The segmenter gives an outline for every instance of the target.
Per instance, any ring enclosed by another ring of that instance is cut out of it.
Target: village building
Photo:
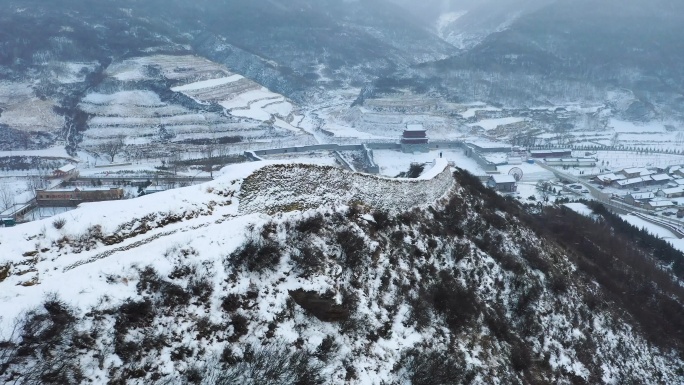
[[[402,152],[409,153],[418,152],[422,152],[426,153],[429,152],[429,142],[426,131],[423,127],[423,125],[417,124],[411,124],[406,127],[403,133],[400,143]]]
[[[72,206],[76,206],[81,203],[88,202],[108,201],[113,200],[119,200],[123,198],[123,189],[119,188],[74,188],[70,189],[42,190],[36,190],[36,203],[40,206],[67,207]]]
[[[639,177],[628,179],[623,180],[619,180],[614,183],[615,186],[621,188],[629,188],[642,187],[653,181],[648,175],[644,177]]]
[[[672,180],[672,184],[680,186],[684,186],[684,178],[679,178],[681,179],[676,179]]]
[[[656,194],[658,197],[667,198],[675,198],[684,197],[684,186],[672,188],[667,189],[663,189],[659,190]]]
[[[597,163],[597,159],[589,158],[546,158],[545,163],[549,166],[556,166],[579,167],[595,167]]]
[[[517,182],[514,176],[510,175],[492,175],[487,182],[487,186],[501,192],[505,192],[509,193],[517,191]]]
[[[69,179],[77,177],[79,173],[75,165],[71,164],[67,164],[53,171],[53,177],[58,178],[65,179]]]
[[[640,205],[656,197],[656,194],[652,192],[647,192],[643,193],[633,193],[627,194],[624,198],[625,202],[631,205]]]
[[[595,181],[600,183],[606,186],[610,185],[618,181],[627,179],[623,176],[625,175],[620,175],[612,173],[609,174],[599,175],[594,178]]]
[[[670,173],[671,175],[676,178],[684,178],[684,168],[679,168],[672,171]]]
[[[658,174],[654,175],[650,175],[651,180],[652,178],[652,183],[650,184],[657,185],[663,185],[668,183],[672,179],[669,175],[665,174]]]
[[[534,150],[530,151],[530,157],[538,159],[551,158],[572,158],[572,149],[558,149],[554,150],[550,149],[548,150]]]
[[[664,200],[654,200],[652,201],[646,202],[644,206],[647,210],[654,210],[667,208],[675,206],[674,205],[674,203],[670,201]]]
[[[628,179],[632,179],[634,178],[647,176],[655,174],[656,173],[645,168],[629,168],[622,170],[620,173],[626,177]]]

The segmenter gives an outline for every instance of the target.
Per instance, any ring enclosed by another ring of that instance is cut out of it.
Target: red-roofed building
[[[418,152],[429,152],[429,140],[426,131],[422,125],[416,124],[414,125],[407,125],[407,128],[404,130],[400,144],[403,152],[409,152],[407,153]]]
[[[70,179],[78,176],[78,171],[75,165],[71,164],[68,164],[63,166],[58,169],[53,171],[53,177],[58,178],[66,179]]]

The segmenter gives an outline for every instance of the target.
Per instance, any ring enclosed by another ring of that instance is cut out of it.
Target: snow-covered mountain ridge
[[[666,309],[681,308],[682,293],[674,284],[678,270],[666,270],[635,243],[626,252],[615,245],[633,243],[608,222],[553,207],[535,215],[484,188],[478,179],[460,170],[451,175],[443,162],[438,162],[420,181],[394,181],[308,165],[256,163],[229,168],[214,182],[113,204],[91,204],[56,218],[66,219],[59,229],[55,220],[26,224],[0,233],[0,303],[3,309],[0,340],[0,380],[26,384],[477,384],[554,383],[567,384],[680,383],[683,377],[681,319]],[[596,237],[606,227],[615,232],[614,253]],[[317,194],[326,197],[310,205],[301,205],[297,195]],[[635,300],[645,316],[630,305]],[[398,204],[389,211],[389,200]]]
[[[192,229],[202,229],[235,217],[261,213],[275,214],[288,211],[345,205],[360,201],[374,207],[403,211],[414,206],[435,201],[446,194],[453,184],[446,161],[440,158],[422,180],[396,180],[351,173],[332,167],[311,165],[262,162],[229,167],[224,170],[224,175],[212,183],[165,192],[128,201],[86,204],[80,209],[57,218],[6,230],[0,233],[0,245],[3,249],[0,266],[11,266],[5,279],[18,285],[31,286],[40,282],[40,269],[36,266],[46,261],[45,271],[57,269],[65,271],[108,257],[118,251],[124,251],[155,240]],[[52,224],[62,220],[66,223],[58,229]],[[130,213],[131,218],[123,217],[123,213]]]

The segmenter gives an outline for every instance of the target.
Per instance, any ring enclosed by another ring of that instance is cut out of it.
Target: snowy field
[[[594,216],[593,212],[589,207],[582,203],[568,203],[563,205],[578,213],[585,216],[592,217]]]
[[[142,57],[133,58],[118,62],[113,63],[108,68],[106,74],[115,78],[121,81],[133,81],[148,80],[154,77],[148,73],[146,66],[151,65],[158,66],[163,76],[168,79],[181,82],[185,82],[192,79],[196,81],[206,80],[210,78],[214,78],[218,74],[225,74],[225,67],[201,57],[190,55],[153,55]]]
[[[488,106],[481,104],[480,105],[468,106],[467,110],[459,114],[464,118],[467,119],[473,118],[476,116],[476,112],[481,111],[492,111],[496,112],[498,111],[502,111],[502,109],[500,108]]]
[[[673,165],[680,165],[684,164],[684,156],[679,155],[661,154],[651,154],[640,152],[614,151],[607,152],[605,151],[598,151],[595,156],[598,160],[600,168],[609,168],[616,171],[632,167],[660,167],[662,168]]]
[[[0,124],[5,124],[15,129],[33,132],[39,131],[46,132],[55,132],[62,128],[64,124],[64,119],[54,111],[54,107],[57,105],[55,101],[48,99],[43,100],[37,97],[30,83],[25,83],[0,81]]]
[[[339,164],[334,156],[328,151],[319,151],[315,152],[294,154],[281,154],[260,156],[264,159],[271,161],[285,161],[297,163],[303,163],[327,166],[334,166],[339,167]]]
[[[609,128],[611,128],[617,133],[635,133],[639,134],[650,133],[665,133],[666,131],[664,124],[657,122],[651,122],[644,124],[640,123],[628,122],[615,119],[610,120]]]
[[[490,119],[486,119],[476,122],[478,123],[472,123],[468,125],[472,127],[475,126],[479,126],[488,131],[493,130],[500,126],[512,124],[522,122],[526,120],[525,118],[515,117],[508,117],[504,118]]]
[[[0,157],[23,156],[32,157],[55,158],[61,158],[70,160],[74,158],[68,155],[64,147],[62,146],[56,146],[41,150],[31,150],[9,151],[0,151]]]
[[[538,181],[546,181],[550,180],[555,179],[555,175],[551,172],[543,168],[536,164],[523,163],[519,165],[505,165],[496,167],[501,174],[508,174],[512,168],[518,168],[523,171],[523,175],[522,182],[531,182],[535,183]]]

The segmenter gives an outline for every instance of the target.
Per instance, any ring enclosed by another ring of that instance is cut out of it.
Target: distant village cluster
[[[680,166],[672,166],[665,169],[655,168],[627,168],[618,172],[599,175],[592,179],[603,188],[610,187],[630,191],[621,197],[628,204],[649,210],[656,210],[684,206],[684,168]],[[677,216],[684,216],[683,210],[678,210]]]
[[[367,142],[357,145],[324,144],[295,147],[282,147],[244,152],[243,156],[246,161],[276,160],[280,156],[310,157],[322,153],[335,156],[335,164],[348,170],[378,174],[390,163],[401,163],[403,158],[417,170],[422,170],[428,163],[425,159],[445,158],[451,166],[469,169],[479,177],[485,185],[503,194],[513,194],[522,199],[538,199],[548,202],[550,196],[598,200],[605,204],[624,204],[644,214],[648,211],[659,216],[684,216],[684,166],[671,165],[678,162],[684,165],[684,157],[668,154],[667,165],[660,164],[656,166],[644,160],[643,156],[659,156],[646,153],[639,154],[641,160],[624,151],[600,151],[593,148],[536,147],[489,141],[431,140],[423,124],[406,124],[401,136],[392,142]],[[43,218],[77,207],[81,203],[126,199],[210,180],[214,175],[202,177],[168,173],[158,177],[167,179],[165,184],[156,179],[154,184],[148,176],[140,178],[129,168],[123,167],[121,173],[114,176],[109,173],[81,167],[86,176],[80,175],[78,166],[70,162],[50,172],[49,183],[32,189],[33,196],[27,202],[14,204],[0,214],[0,222],[7,225]],[[622,168],[605,157],[610,153],[629,158],[629,164],[647,164],[649,167],[630,167]],[[383,164],[378,164],[374,158],[374,151],[392,152]],[[534,196],[535,190],[529,190],[529,185],[547,186],[542,195]],[[384,176],[406,177],[412,173],[401,172]],[[357,159],[345,154],[357,151]],[[30,215],[36,210],[43,210],[37,217]],[[420,162],[412,161],[417,157],[424,160]],[[119,165],[132,167],[130,162]]]

